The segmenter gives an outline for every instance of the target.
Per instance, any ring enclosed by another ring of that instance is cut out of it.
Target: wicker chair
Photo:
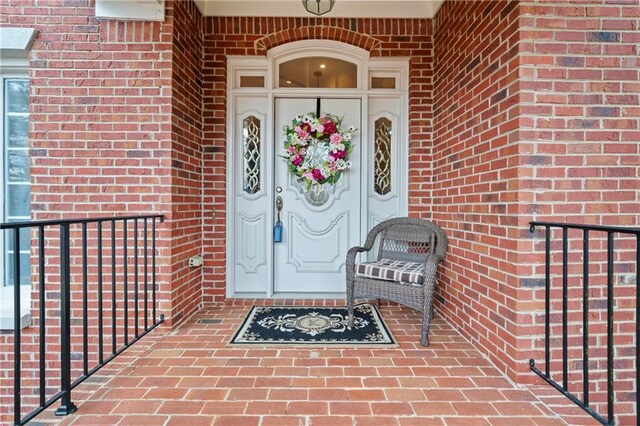
[[[436,281],[436,270],[439,262],[444,259],[448,243],[447,237],[439,226],[425,220],[414,218],[393,218],[380,223],[370,231],[363,247],[353,247],[348,252],[346,260],[347,303],[349,318],[349,326],[353,326],[353,309],[354,299],[382,299],[396,302],[421,311],[423,315],[421,346],[429,346],[428,335],[432,312],[432,302]],[[376,261],[356,263],[356,255],[361,252],[370,252],[378,235],[380,242]]]

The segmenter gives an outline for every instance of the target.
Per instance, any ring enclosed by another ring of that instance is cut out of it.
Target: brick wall
[[[205,303],[224,299],[225,287],[225,227],[226,125],[226,98],[227,92],[226,77],[226,55],[265,55],[267,49],[289,42],[306,39],[328,39],[352,44],[368,50],[372,57],[399,56],[410,58],[409,85],[409,174],[411,178],[409,193],[410,215],[428,218],[431,202],[429,188],[429,158],[431,122],[432,45],[431,21],[423,19],[345,19],[323,18],[207,18],[204,36],[204,126],[203,143],[205,154],[203,165],[204,185],[204,240],[205,262],[203,285]],[[209,212],[215,212],[214,218]]]
[[[522,65],[520,69],[522,90],[521,147],[526,160],[523,165],[530,179],[524,181],[523,191],[531,195],[531,212],[538,218],[564,216],[569,221],[615,225],[637,225],[639,221],[638,175],[640,126],[639,77],[640,60],[638,56],[640,5],[638,1],[601,1],[524,2],[522,6]]]
[[[528,233],[528,221],[535,220],[636,226],[640,223],[639,134],[638,1],[568,2],[446,2],[438,14],[434,39],[433,219],[447,229],[451,245],[441,276],[442,313],[514,380],[534,382],[528,363],[531,357],[544,369],[543,339],[544,327],[544,241],[542,232]],[[633,402],[633,347],[635,324],[635,240],[616,236],[615,307],[615,352],[616,410],[623,422],[635,422]],[[589,294],[591,403],[597,409],[606,413],[606,260],[606,236],[592,232]],[[582,233],[569,232],[569,388],[581,397],[582,375]],[[562,382],[561,349],[561,235],[555,232],[551,248],[552,270],[552,369],[555,380]]]
[[[604,1],[528,1],[521,4],[521,105],[521,194],[522,206],[520,224],[523,229],[531,218],[595,224],[638,226],[640,222],[640,78],[639,42],[640,3],[636,0]],[[633,357],[635,326],[638,320],[635,315],[635,240],[615,234],[616,247],[614,283],[615,365],[616,410],[621,424],[635,424],[633,371],[636,367]],[[592,231],[589,260],[589,327],[591,402],[596,409],[606,413],[606,286],[606,235]],[[543,230],[539,230],[534,237],[521,240],[523,277],[535,277],[527,281],[523,279],[518,295],[521,308],[518,333],[521,344],[519,371],[526,376],[526,359],[532,352],[543,368],[542,340],[538,337],[542,334],[544,318],[533,310],[542,308],[543,287]],[[582,264],[582,232],[571,231],[569,235],[569,247],[574,253],[569,258],[569,338],[570,358],[568,379],[572,391],[582,395]],[[555,234],[552,246],[552,287],[554,296],[552,324],[552,369],[556,380],[562,380],[560,311],[561,259],[560,235]]]
[[[433,175],[433,219],[446,230],[449,237],[449,250],[441,272],[438,293],[444,301],[440,308],[443,315],[503,370],[513,372],[516,355],[518,270],[516,263],[518,246],[515,238],[521,231],[518,220],[518,103],[519,99],[518,68],[518,26],[519,10],[516,2],[498,1],[445,2],[439,12],[434,38],[434,111],[432,159]]]
[[[8,26],[27,26],[40,30],[30,56],[32,191],[32,217],[36,219],[105,215],[159,213],[167,215],[168,221],[160,230],[161,262],[161,292],[166,295],[162,310],[178,319],[195,308],[198,295],[199,272],[185,270],[187,257],[200,253],[201,223],[201,184],[200,153],[202,112],[201,105],[202,15],[190,2],[169,2],[165,22],[98,21],[92,0],[53,3],[49,6],[32,7],[29,1],[3,0],[0,24]]]
[[[173,2],[172,85],[172,143],[171,147],[172,169],[172,191],[171,198],[173,227],[172,232],[172,262],[173,268],[171,277],[173,301],[171,318],[177,321],[194,312],[202,301],[201,283],[202,268],[189,268],[188,263],[189,257],[202,254],[203,235],[202,220],[202,120],[203,116],[202,101],[202,56],[203,50],[202,40],[203,18],[194,2]]]
[[[159,213],[166,215],[168,221],[158,226],[158,314],[164,314],[170,326],[194,312],[201,302],[201,271],[187,269],[188,256],[201,253],[201,75],[202,17],[192,2],[169,2],[165,22],[101,21],[96,18],[93,1],[36,2],[17,0],[0,0],[0,25],[32,27],[40,31],[30,54],[30,131],[33,219],[65,218]],[[47,352],[52,354],[48,361],[47,391],[50,396],[59,385],[58,358],[59,268],[57,230],[52,230],[47,239]],[[37,328],[25,329],[23,341],[23,415],[38,400],[32,391],[37,384]],[[95,227],[89,230],[89,291],[90,369],[97,359],[96,243]],[[80,234],[77,228],[72,236],[73,336],[80,336],[82,307]],[[11,335],[2,334],[0,359],[0,404],[4,422],[5,408],[12,403],[12,380],[9,373],[13,348]],[[111,252],[107,242],[104,249],[104,341],[106,357],[111,352]],[[123,343],[122,248],[117,248],[116,306],[117,344]],[[78,377],[82,367],[82,348],[80,338],[74,340],[74,377]],[[129,289],[133,287],[133,225],[130,221],[128,230],[129,252]],[[32,322],[38,324],[38,293],[34,286]],[[109,240],[111,231],[105,224],[103,236]],[[115,234],[120,241],[123,234],[120,226]],[[128,307],[133,310],[133,297],[130,293]],[[131,327],[128,336],[135,336]]]

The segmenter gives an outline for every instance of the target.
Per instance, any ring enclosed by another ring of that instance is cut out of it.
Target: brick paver
[[[428,349],[419,345],[420,313],[392,304],[383,304],[381,312],[400,344],[398,348],[265,347],[261,348],[231,347],[227,343],[252,305],[263,301],[235,301],[203,309],[173,333],[155,332],[143,339],[74,391],[74,398],[79,408],[77,413],[63,420],[54,418],[50,409],[37,420],[53,423],[80,425],[84,424],[243,425],[509,425],[597,424],[564,398],[557,398],[547,386],[525,387],[513,384],[446,322],[436,316]],[[221,319],[221,324],[199,324],[198,319]],[[315,301],[318,305],[333,301]]]

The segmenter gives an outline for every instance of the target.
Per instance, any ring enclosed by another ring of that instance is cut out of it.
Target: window
[[[279,73],[278,84],[280,88],[357,88],[358,81],[357,76],[358,73],[356,64],[343,60],[327,57],[304,57],[284,62],[279,65]]]
[[[1,187],[3,198],[0,221],[5,222],[25,221],[30,219],[30,171],[28,142],[29,96],[28,78],[24,74],[13,72],[0,74],[2,93],[0,132],[2,137]],[[2,274],[4,285],[12,285],[14,277],[14,262],[15,256],[19,256],[21,273],[21,284],[30,285],[29,267],[30,259],[30,235],[28,229],[23,229],[20,236],[20,253],[14,253],[14,235],[7,231],[3,236],[2,247],[3,255]]]
[[[261,140],[260,127],[260,120],[253,116],[248,116],[243,122],[243,190],[249,194],[257,194],[260,190],[260,144]]]
[[[260,75],[252,76],[254,75],[240,75],[240,88],[265,88],[265,77]]]
[[[375,121],[374,130],[374,191],[380,195],[387,195],[391,190],[391,162],[392,164],[391,153],[392,123],[389,119],[383,117]]]
[[[371,89],[396,89],[396,77],[371,77]]]

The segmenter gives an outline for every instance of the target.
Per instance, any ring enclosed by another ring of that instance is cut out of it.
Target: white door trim
[[[240,292],[236,290],[234,230],[235,198],[236,194],[234,164],[239,160],[235,157],[234,142],[236,138],[236,112],[237,98],[252,97],[266,99],[267,111],[262,111],[266,117],[266,134],[262,136],[265,156],[263,164],[269,166],[263,175],[265,191],[271,205],[275,197],[273,160],[278,142],[274,140],[275,98],[289,97],[294,98],[322,97],[333,98],[361,98],[361,124],[362,157],[361,180],[362,184],[361,199],[361,238],[365,238],[368,231],[367,208],[368,203],[369,169],[370,145],[368,100],[370,96],[399,98],[402,108],[399,115],[399,148],[400,164],[408,164],[408,58],[393,59],[369,58],[369,52],[354,46],[339,42],[326,40],[304,40],[281,45],[270,50],[265,58],[230,56],[227,61],[227,81],[228,95],[227,99],[226,188],[226,297],[273,297],[273,251],[270,247],[267,259],[267,281],[264,292]],[[278,63],[305,56],[319,56],[323,55],[345,60],[358,64],[358,86],[353,89],[276,88]],[[408,167],[404,167],[397,184],[400,197],[400,216],[408,213]],[[397,75],[396,89],[369,89],[371,75]],[[264,87],[241,87],[241,76],[263,77]],[[275,222],[274,209],[267,209],[267,222],[271,227]],[[342,296],[325,294],[295,295],[310,298]],[[288,297],[285,293],[276,297]]]

